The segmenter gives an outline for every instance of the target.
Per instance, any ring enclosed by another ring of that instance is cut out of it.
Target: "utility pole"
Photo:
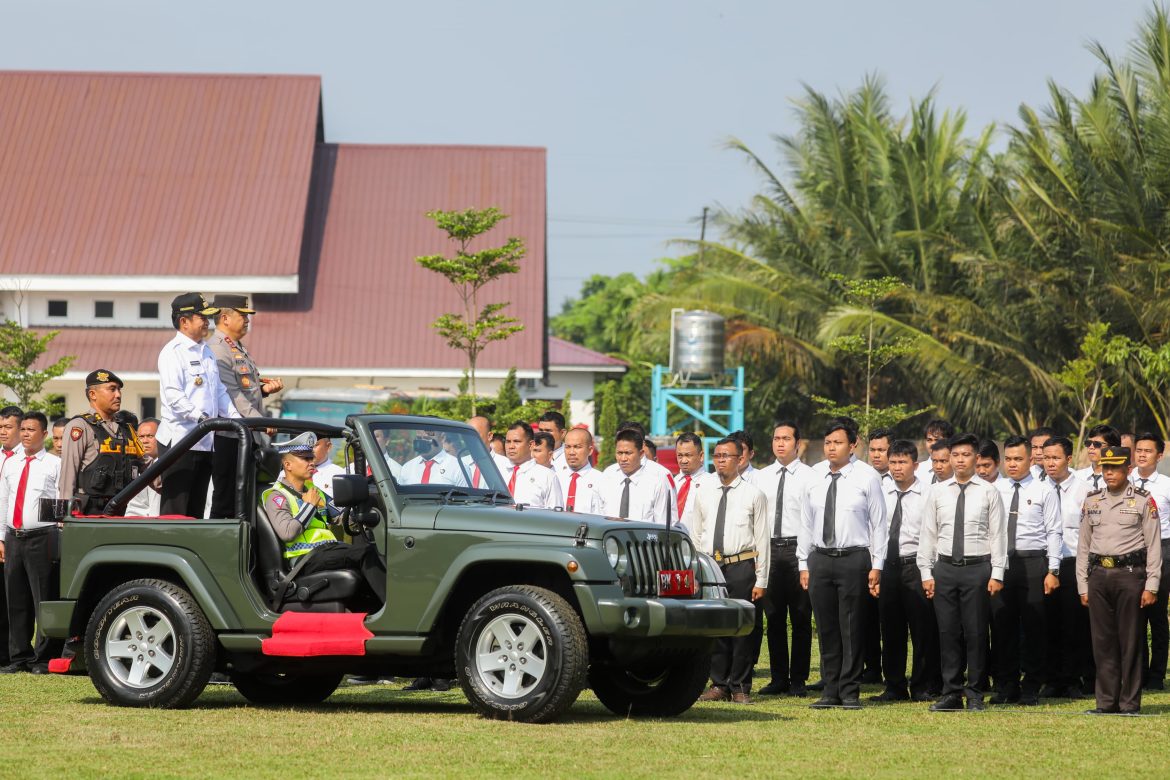
[[[708,212],[709,211],[708,207],[703,207],[702,211],[700,236],[699,259],[701,263],[704,257],[705,243],[705,236]]]

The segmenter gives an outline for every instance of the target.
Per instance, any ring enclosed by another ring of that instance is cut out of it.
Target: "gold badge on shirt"
[[[197,386],[201,386],[203,384],[203,380],[202,376],[196,376],[194,380],[194,384]]]

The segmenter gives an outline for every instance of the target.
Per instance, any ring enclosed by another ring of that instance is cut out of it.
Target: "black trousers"
[[[1143,625],[1140,601],[1146,578],[1145,566],[1110,568],[1094,567],[1088,577],[1088,607],[1094,657],[1096,664],[1096,702],[1099,709],[1110,711],[1135,712],[1140,709],[1143,678],[1141,647],[1145,644],[1140,632]]]
[[[58,571],[54,563],[59,537],[59,529],[52,527],[19,536],[10,529],[6,538],[6,562],[4,574],[6,580],[8,627],[7,651],[11,663],[34,664],[45,664],[58,653],[61,643],[37,631],[35,649],[33,643],[37,608],[42,601],[54,598],[56,594],[55,576]]]
[[[6,665],[10,664],[9,645],[7,638],[9,635],[9,629],[6,588],[5,581],[7,575],[5,563],[0,563],[0,665]]]
[[[182,455],[179,460],[163,473],[160,500],[160,515],[179,515],[203,519],[207,500],[207,494],[212,472],[212,452],[191,450]],[[160,456],[170,448],[165,445],[159,444]],[[232,495],[234,501],[234,489]]]
[[[1027,557],[1014,555],[1009,557],[1009,566],[1004,576],[1004,588],[990,599],[995,688],[998,693],[1005,696],[1036,695],[1048,678],[1046,661],[1047,637],[1045,599],[1043,584],[1048,571],[1046,555]]]
[[[858,699],[860,690],[860,679],[864,666],[864,619],[862,599],[869,598],[867,577],[870,565],[869,550],[855,550],[839,557],[827,555],[814,548],[808,559],[810,599],[816,620],[821,656],[821,669],[825,698]]]
[[[711,682],[715,686],[734,693],[750,693],[753,658],[753,635],[739,637],[722,637],[718,639],[712,658],[711,671]],[[751,595],[756,579],[754,559],[722,566],[729,598],[751,600]],[[757,613],[757,627],[760,620]]]
[[[235,482],[239,445],[237,438],[217,434],[213,437],[214,445],[212,456],[212,484],[213,488],[211,501],[210,518],[229,518],[234,516],[235,510],[236,487]]]
[[[1080,601],[1075,570],[1076,564],[1075,557],[1062,558],[1060,570],[1060,588],[1047,601],[1048,661],[1051,682],[1061,688],[1073,688],[1086,693],[1094,687],[1095,667],[1093,659],[1087,609]]]
[[[1161,543],[1162,556],[1161,575],[1155,603],[1143,609],[1144,616],[1143,627],[1149,625],[1149,646],[1143,640],[1144,674],[1146,683],[1158,683],[1163,681],[1166,675],[1168,655],[1170,651],[1170,618],[1168,618],[1168,602],[1170,602],[1170,539],[1163,539]]]
[[[386,599],[387,571],[378,554],[376,546],[372,544],[351,545],[347,543],[339,542],[314,550],[300,573],[309,574],[320,571],[347,569],[360,573],[379,600],[384,603]]]
[[[810,671],[812,632],[812,608],[808,591],[801,587],[795,544],[783,546],[774,543],[771,548],[771,559],[767,593],[761,604],[767,620],[767,638],[770,660],[772,682],[805,684]],[[791,656],[788,641],[788,624],[790,618],[792,626]]]
[[[983,695],[982,682],[986,677],[990,613],[990,597],[987,589],[991,574],[991,563],[987,562],[964,566],[956,566],[939,559],[934,565],[935,589],[934,604],[939,633],[942,692],[943,696],[963,694],[969,699],[981,699]]]
[[[938,630],[932,602],[927,598],[922,587],[920,571],[914,562],[904,563],[897,558],[886,562],[882,575],[880,595],[878,600],[882,635],[882,669],[887,689],[920,694],[933,694],[941,690],[941,679]],[[908,637],[913,644],[913,657],[909,682],[906,676]]]
[[[875,671],[880,674],[882,669],[882,640],[879,600],[866,592],[861,601],[864,625],[863,631],[864,645],[864,673]]]

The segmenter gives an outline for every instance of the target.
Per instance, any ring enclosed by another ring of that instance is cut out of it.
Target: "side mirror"
[[[366,476],[340,474],[333,477],[333,503],[339,507],[358,507],[369,501],[371,492]]]

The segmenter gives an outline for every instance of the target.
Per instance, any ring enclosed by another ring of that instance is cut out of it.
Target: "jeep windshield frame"
[[[464,495],[475,500],[512,501],[499,469],[477,431],[467,424],[437,418],[409,417],[395,420],[374,418],[367,423],[370,433],[378,447],[378,453],[366,452],[366,459],[373,461],[379,453],[390,475],[396,492],[405,497],[423,497],[441,499]]]

